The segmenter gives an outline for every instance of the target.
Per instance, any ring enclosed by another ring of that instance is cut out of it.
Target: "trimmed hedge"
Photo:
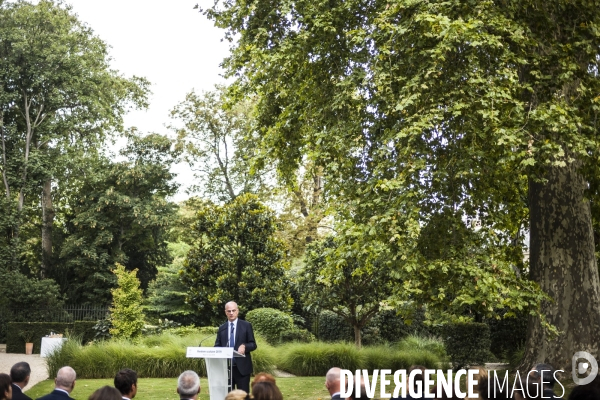
[[[279,343],[282,332],[292,331],[294,328],[293,319],[287,314],[279,310],[271,308],[258,308],[247,313],[246,320],[251,323],[255,331],[264,337],[270,344],[274,344]]]
[[[283,343],[296,342],[309,343],[316,340],[315,336],[307,330],[294,327],[293,329],[285,331],[280,334],[280,342]]]
[[[33,353],[39,354],[41,347],[41,338],[47,336],[52,332],[66,334],[78,338],[86,343],[92,340],[94,336],[94,332],[93,327],[96,322],[90,321],[78,321],[74,323],[56,322],[11,322],[7,323],[6,348],[7,353],[25,353],[25,341],[23,333],[26,332],[30,335],[31,340],[34,344]]]
[[[445,346],[454,368],[458,369],[470,366],[478,365],[482,365],[493,356],[490,351],[491,342],[489,326],[483,323],[467,322],[462,323],[453,323],[442,327],[443,338]]]

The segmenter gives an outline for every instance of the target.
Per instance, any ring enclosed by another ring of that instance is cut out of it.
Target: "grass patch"
[[[317,399],[328,400],[330,397],[324,385],[324,377],[297,377],[293,378],[277,378],[277,384],[286,400],[298,400]],[[135,399],[152,400],[180,400],[176,392],[177,380],[173,378],[146,378],[138,380],[138,393]],[[72,393],[72,397],[80,400],[85,400],[97,389],[106,385],[113,385],[112,379],[77,379],[76,386]],[[55,383],[51,380],[47,380],[37,384],[25,393],[32,398],[38,398],[52,391]],[[200,400],[205,400],[209,399],[208,382],[205,378],[202,378]]]

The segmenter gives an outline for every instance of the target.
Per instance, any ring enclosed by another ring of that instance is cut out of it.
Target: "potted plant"
[[[25,330],[20,332],[19,336],[25,341],[25,354],[30,355],[32,354],[33,350],[33,342],[31,342],[31,341],[33,337],[33,333],[34,332]]]

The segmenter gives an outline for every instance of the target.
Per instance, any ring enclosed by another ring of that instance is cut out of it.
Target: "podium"
[[[209,386],[210,400],[224,400],[231,387],[231,379],[229,372],[228,364],[233,357],[244,357],[246,356],[236,351],[231,347],[187,347],[186,358],[204,358],[208,377]]]

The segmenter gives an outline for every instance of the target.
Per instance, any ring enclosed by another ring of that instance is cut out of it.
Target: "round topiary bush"
[[[278,343],[283,332],[290,331],[294,329],[293,319],[287,314],[279,310],[271,308],[260,308],[248,312],[246,316],[246,320],[251,323],[255,331],[263,336],[269,343],[274,344]]]

